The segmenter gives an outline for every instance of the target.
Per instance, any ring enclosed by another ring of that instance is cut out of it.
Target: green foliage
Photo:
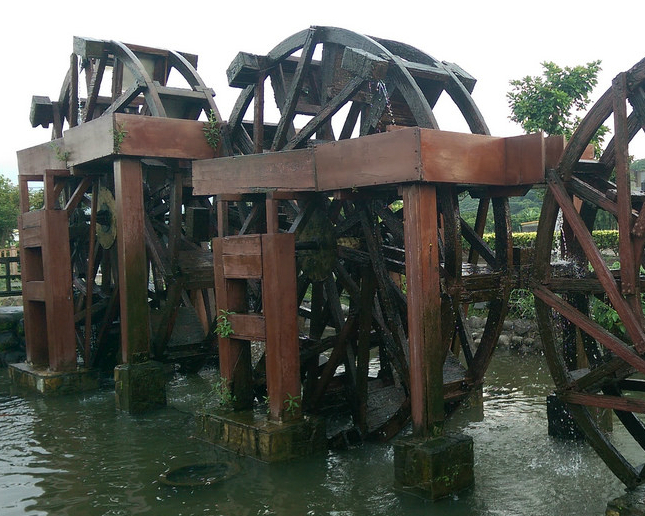
[[[112,130],[114,149],[117,154],[120,153],[122,143],[127,135],[127,131],[125,129],[125,124],[120,124],[122,125],[117,125],[116,129]]]
[[[619,239],[618,230],[596,230],[591,233],[598,249],[605,250],[609,250],[613,251],[618,256],[618,245]]]
[[[630,166],[630,170],[634,172],[645,172],[645,159],[639,159],[633,161]]]
[[[541,62],[543,70],[542,76],[525,76],[524,78],[510,81],[512,90],[506,94],[512,114],[509,118],[521,125],[526,132],[544,131],[548,135],[563,135],[570,138],[581,119],[577,114],[585,110],[590,100],[589,95],[597,83],[597,76],[601,69],[599,60],[573,67],[561,67],[552,62]],[[602,125],[592,140],[597,156],[600,152],[600,144],[609,129]]]
[[[599,250],[610,250],[618,254],[618,230],[593,230],[592,235],[593,239]],[[513,245],[516,247],[535,247],[536,232],[527,232],[523,233],[513,233]],[[485,233],[482,238],[493,249],[495,242],[495,237],[494,233]],[[554,239],[557,237],[554,234]]]
[[[613,334],[620,338],[624,338],[626,334],[626,329],[615,309],[594,297],[591,301],[591,313],[594,321]]]
[[[284,400],[285,407],[285,411],[289,413],[292,417],[300,406],[299,401],[301,399],[300,395],[294,396],[287,392],[287,399]]]
[[[56,159],[62,162],[66,163],[69,158],[70,154],[69,151],[63,151],[61,146],[59,145],[55,142],[51,142],[50,145],[56,156]]]
[[[13,235],[14,231],[18,226],[17,221],[19,213],[19,188],[11,182],[12,181],[0,173],[0,247],[8,247],[13,241]]]
[[[210,147],[216,150],[219,144],[221,137],[219,122],[213,110],[210,110],[208,117],[208,121],[204,125],[203,131],[206,139]]]
[[[234,312],[224,310],[220,310],[220,314],[217,318],[217,324],[215,330],[214,330],[217,335],[222,338],[227,338],[234,333],[234,331],[228,318],[228,316],[234,314]]]
[[[44,189],[41,188],[29,190],[29,205],[30,203],[29,209],[32,210],[42,209],[44,206]]]
[[[227,378],[222,377],[213,383],[210,390],[201,397],[201,409],[205,410],[211,406],[215,402],[222,407],[231,407],[236,400],[236,397],[231,392]]]
[[[535,309],[533,293],[527,289],[513,289],[509,299],[509,317],[520,319],[535,319]]]

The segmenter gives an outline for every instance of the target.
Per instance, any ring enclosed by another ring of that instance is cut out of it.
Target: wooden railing
[[[22,295],[21,284],[20,265],[20,261],[17,248],[12,247],[10,248],[0,249],[0,297],[17,296]]]

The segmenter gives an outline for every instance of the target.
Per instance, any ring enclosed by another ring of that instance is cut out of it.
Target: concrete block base
[[[474,462],[473,441],[471,437],[459,434],[455,434],[433,438],[423,439],[412,437],[402,438],[394,444],[395,487],[433,501],[453,494],[470,486],[474,483]]]
[[[577,425],[564,404],[554,393],[547,395],[547,405],[548,435],[559,438],[573,440],[580,440],[584,439],[584,435]],[[613,412],[610,410],[592,407],[587,408],[600,428],[606,432],[611,432],[613,427],[612,418]]]
[[[605,516],[645,516],[645,486],[641,486],[629,491],[628,491],[623,495],[609,502],[606,509]]]
[[[163,364],[153,361],[146,361],[141,363],[131,364],[121,364],[114,369],[115,381],[116,408],[134,414],[149,411],[166,405],[166,376]]]
[[[16,363],[8,365],[8,370],[12,384],[17,387],[22,388],[45,395],[55,395],[76,393],[98,389],[98,375],[96,371],[85,369],[78,369],[74,371],[64,372],[54,372],[44,368],[38,368],[26,363]]]
[[[250,411],[228,411],[197,414],[197,427],[198,437],[212,443],[240,454],[254,458],[264,462],[277,462],[307,456],[327,450],[325,423],[322,418],[308,417],[286,422],[275,422],[267,420],[266,415]]]

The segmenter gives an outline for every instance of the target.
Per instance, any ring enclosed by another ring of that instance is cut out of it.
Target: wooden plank
[[[45,210],[43,220],[42,234],[43,246],[43,278],[45,285],[45,295],[49,368],[54,371],[72,371],[76,369],[76,347],[70,250],[68,238],[68,220],[67,213],[61,210]]]
[[[265,321],[265,317],[259,314],[243,314],[231,313],[228,318],[234,333],[235,338],[240,340],[257,341],[264,341],[266,336]]]
[[[64,158],[65,152],[65,145],[62,138],[21,150],[17,152],[19,176],[31,176],[29,180],[36,180],[37,176],[41,178],[44,170],[65,169],[66,167],[65,159],[58,159],[56,149],[58,149],[58,156]]]
[[[144,235],[145,231],[141,164],[139,160],[125,159],[117,159],[114,164],[115,197],[117,218],[117,238],[121,331],[121,357],[124,364],[147,359],[150,347],[149,322],[149,313],[147,301],[148,274]]]
[[[295,234],[262,234],[263,266],[264,273],[263,282],[263,309],[266,320],[266,351],[267,387],[271,419],[292,419],[300,417],[300,407],[292,411],[287,411],[287,400],[296,398],[298,406],[302,406],[300,372],[299,335],[297,320],[295,245]]]
[[[211,195],[231,193],[251,193],[274,189],[279,190],[316,191],[314,157],[312,148],[292,151],[222,158],[193,162],[192,181],[194,195]]]
[[[25,300],[30,301],[45,301],[45,296],[44,281],[28,281],[24,283],[23,290],[23,296]]]
[[[199,121],[114,113],[112,116],[104,116],[70,129],[64,133],[65,148],[69,153],[68,165],[72,166],[81,165],[105,157],[115,155],[145,157],[160,157],[184,159],[205,159],[215,157],[215,152],[208,144],[203,132],[204,123]],[[123,135],[119,143],[117,135]]]
[[[222,263],[224,270],[224,277],[232,279],[258,279],[262,278],[262,259],[261,255],[222,255]]]
[[[26,212],[21,215],[20,236],[20,243],[23,248],[42,247],[41,229],[44,210],[34,210],[36,211]]]
[[[441,433],[444,417],[443,382],[443,355],[441,333],[441,303],[437,214],[437,200],[435,187],[425,184],[416,184],[404,187],[403,192],[406,263],[406,276],[417,280],[408,282],[407,290],[408,310],[408,335],[410,351],[410,362],[411,410],[414,434],[421,437],[435,436]]]
[[[204,123],[200,121],[140,116],[136,115],[116,114],[114,129],[118,131],[121,127],[127,133],[119,151],[122,155],[175,158],[182,159],[207,159],[216,156],[215,150],[210,147],[204,135]]]
[[[456,133],[447,131],[423,129],[420,133],[420,148],[423,167],[423,177],[424,181],[490,185],[508,185],[531,184],[544,180],[544,153],[543,140],[540,134],[525,135],[511,138],[501,138],[484,135]]]
[[[504,138],[506,153],[504,181],[502,184],[507,185],[532,184],[545,182],[544,174],[545,168],[545,147],[544,138],[541,133],[535,133],[512,137]]]
[[[562,400],[568,403],[587,406],[630,412],[645,413],[645,401],[633,398],[627,398],[619,396],[598,395],[573,392],[566,392],[558,395]]]
[[[262,251],[261,244],[261,239],[259,235],[245,235],[243,236],[236,236],[228,238],[222,238],[222,255],[260,255]]]
[[[222,378],[226,380],[229,388],[236,399],[235,404],[236,408],[250,408],[253,403],[252,374],[250,348],[250,342],[230,337],[218,337],[220,374]],[[218,317],[229,312],[237,312],[241,313],[246,311],[246,296],[245,281],[227,281],[224,275],[222,255],[222,245],[225,238],[214,238],[212,243],[217,312]]]
[[[319,191],[326,191],[413,181],[419,181],[422,177],[419,149],[419,128],[407,128],[397,131],[377,134],[361,138],[338,141],[314,146],[317,186]]]
[[[566,145],[566,138],[562,135],[554,135],[552,136],[548,136],[544,139],[545,147],[545,169],[553,169],[557,167]]]

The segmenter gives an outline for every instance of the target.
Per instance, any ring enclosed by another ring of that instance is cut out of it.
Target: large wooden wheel
[[[587,114],[565,149],[557,169],[548,172],[546,193],[538,230],[534,276],[534,289],[539,326],[557,394],[564,402],[591,444],[615,474],[629,487],[642,481],[642,452],[645,447],[645,427],[643,423],[645,382],[641,378],[645,370],[645,320],[642,301],[642,269],[645,240],[645,211],[642,191],[632,192],[629,170],[629,143],[645,125],[645,61],[641,61],[630,70],[617,76],[611,86]],[[593,223],[601,213],[609,214],[616,220],[619,232],[619,257],[607,260],[592,238]],[[613,123],[614,136],[598,161],[581,159],[592,137],[605,121]],[[605,434],[592,414],[597,408],[613,410],[625,432],[613,431],[613,437]],[[552,241],[561,239],[556,227],[561,215],[563,256],[552,262]]]
[[[70,68],[63,82],[58,102],[35,96],[31,116],[32,126],[53,124],[52,139],[60,138],[64,130],[113,113],[122,113],[197,120],[222,120],[213,98],[214,92],[206,86],[196,70],[197,56],[178,52],[124,44],[120,42],[75,38]],[[212,207],[208,199],[193,197],[189,188],[183,188],[191,170],[177,160],[142,160],[146,231],[145,236],[150,276],[148,294],[151,311],[152,349],[154,357],[160,360],[172,359],[168,347],[176,324],[182,325],[180,341],[198,346],[205,336],[213,305],[212,286],[213,276],[210,252],[201,245],[212,237],[211,222]],[[97,163],[78,171],[58,187],[64,203],[71,198],[77,198],[77,207],[70,215],[70,237],[79,352],[88,366],[113,368],[118,340],[118,263],[116,250],[114,188],[113,170],[109,163]],[[226,145],[222,142],[221,149],[226,154]],[[128,127],[120,128],[126,136]]]
[[[297,233],[299,311],[306,321],[301,342],[305,409],[322,410],[324,397],[343,389],[353,411],[354,421],[364,437],[390,438],[406,423],[409,413],[406,283],[416,279],[405,277],[404,220],[399,191],[383,186],[304,197],[280,204],[280,230]],[[243,88],[229,120],[232,145],[236,153],[246,154],[294,149],[409,126],[440,128],[432,111],[443,91],[454,101],[473,133],[489,134],[487,127],[470,94],[475,81],[457,66],[443,63],[406,44],[363,36],[338,28],[313,27],[289,37],[264,56],[238,55],[227,72],[231,85]],[[472,227],[460,218],[459,198],[468,188],[447,185],[439,187],[442,248],[444,371],[447,401],[458,401],[481,383],[502,326],[510,293],[511,233],[507,198],[493,188],[482,188],[469,193],[481,200],[476,226]],[[237,221],[230,235],[258,228],[257,219],[265,206],[248,197],[237,202],[238,209],[229,213],[229,221]],[[487,324],[480,344],[475,346],[465,321],[470,303],[486,302]],[[494,251],[481,238],[490,204],[495,218],[496,245]],[[270,86],[277,105],[273,113],[268,104]]]

